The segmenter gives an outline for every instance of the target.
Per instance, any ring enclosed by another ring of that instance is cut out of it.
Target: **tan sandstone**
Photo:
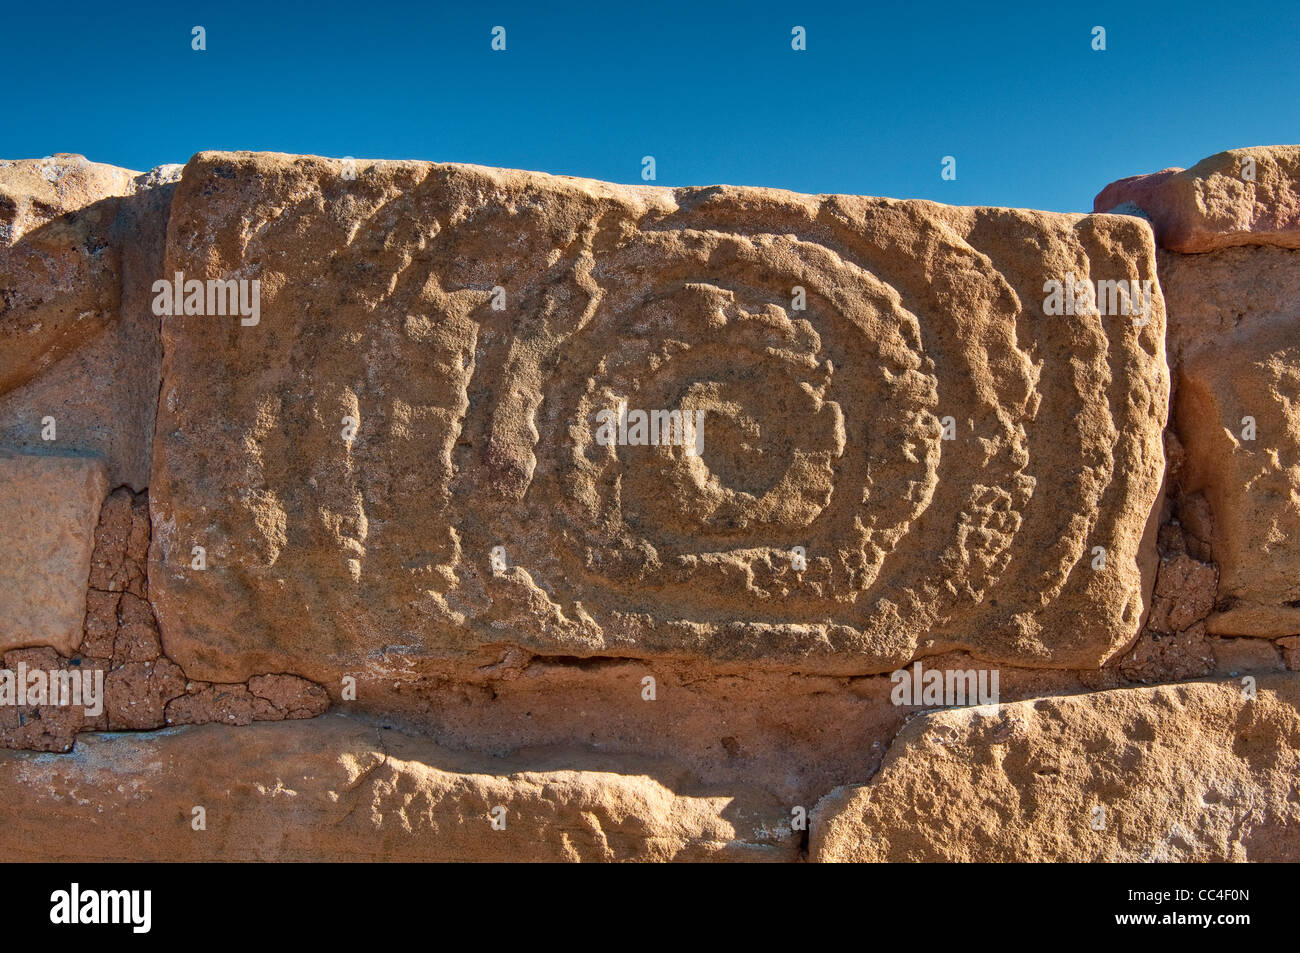
[[[731,670],[754,666],[842,674],[888,671],[918,655],[963,648],[984,659],[1035,666],[1096,667],[1137,637],[1155,571],[1153,504],[1161,482],[1168,385],[1158,287],[1145,319],[1045,315],[1045,280],[1153,281],[1151,231],[1127,216],[1081,216],[726,187],[668,190],[466,166],[405,162],[360,163],[354,180],[334,160],[250,153],[200,153],[186,167],[171,210],[165,271],[195,279],[260,280],[260,323],[202,315],[165,317],[163,374],[151,492],[155,542],[149,575],[166,651],[193,677],[229,683],[263,671],[293,671],[332,687],[347,673],[407,677],[442,659],[469,659],[485,647],[514,645],[541,656],[702,659]],[[631,409],[705,412],[705,448],[600,445],[596,415],[622,401]],[[940,439],[948,416],[956,439]]]
[[[101,459],[71,456],[38,456],[0,452],[0,550],[5,556],[0,562],[0,652],[26,646],[49,646],[69,656],[81,642],[91,558],[100,507],[108,490],[104,464]]]
[[[86,161],[82,156],[60,155],[45,159],[0,162],[0,395],[22,384],[117,321],[120,292],[120,249],[108,236],[118,211],[117,197],[133,192],[135,172]]]
[[[1150,216],[1160,243],[1159,271],[1169,313],[1169,361],[1174,373],[1173,426],[1183,455],[1176,480],[1189,530],[1189,555],[1219,568],[1213,611],[1206,620],[1206,631],[1213,636],[1277,638],[1300,632],[1300,585],[1293,569],[1300,558],[1300,360],[1295,344],[1300,310],[1300,146],[1275,146],[1231,151],[1209,157],[1188,171],[1174,170],[1114,182],[1097,197],[1096,207]]]
[[[336,716],[231,729],[217,725],[168,729],[155,733],[84,735],[69,756],[0,751],[0,803],[7,805],[0,840],[7,858],[44,861],[101,860],[343,861],[794,860],[800,845],[784,807],[766,796],[704,789],[676,768],[623,761],[618,767],[556,768],[548,755],[507,761],[454,753],[376,723]],[[196,807],[203,808],[204,829],[195,830]],[[493,829],[494,811],[504,827]]]
[[[53,417],[57,432],[56,447],[104,457],[111,485],[142,491],[148,486],[161,354],[158,317],[152,313],[150,287],[161,273],[166,224],[179,167],[162,167],[142,175],[69,156],[50,162],[29,161],[0,164],[0,219],[6,206],[19,211],[9,233],[13,244],[0,243],[0,334],[16,326],[25,330],[18,341],[0,346],[0,446],[35,453],[49,447],[43,422]],[[92,201],[102,193],[114,196]]]
[[[30,705],[0,707],[0,749],[0,787],[0,844],[10,858],[80,860],[797,860],[808,835],[790,821],[812,807],[811,860],[1291,860],[1300,855],[1298,639],[1300,424],[1296,419],[1296,147],[1271,147],[1114,184],[1088,216],[727,187],[660,189],[461,165],[335,161],[303,156],[213,152],[142,176],[69,156],[0,165],[0,345],[0,456],[9,493],[0,618],[64,637],[0,635],[4,665],[105,671],[105,713]],[[893,703],[889,672],[919,658],[928,670],[997,670],[1003,705],[937,711]],[[599,444],[596,414],[622,401],[633,409],[704,412],[704,450]],[[152,282],[174,276],[260,283],[260,315],[154,315]],[[1044,281],[1152,281],[1160,273],[1146,317],[1046,314]],[[1241,158],[1256,159],[1256,183],[1233,182]],[[45,413],[58,417],[58,441],[41,438]],[[88,467],[85,486],[59,467]]]
[[[1294,861],[1300,849],[1300,676],[1258,675],[1253,700],[1240,680],[1136,688],[938,712],[919,716],[898,734],[878,774],[866,785],[842,788],[824,799],[811,818],[810,858],[819,861]]]
[[[1151,219],[1160,246],[1181,253],[1201,253],[1242,245],[1266,245],[1300,249],[1300,145],[1233,149],[1210,156],[1189,169],[1173,168],[1120,180],[1107,186],[1094,200],[1094,211],[1140,211]]]
[[[1173,420],[1188,454],[1182,483],[1189,492],[1203,493],[1213,513],[1212,551],[1219,568],[1218,609],[1207,622],[1211,633],[1271,637],[1300,633],[1300,581],[1294,568],[1300,560],[1300,348],[1295,340],[1300,324],[1300,252],[1276,248],[1234,248],[1193,257],[1161,252],[1161,277],[1171,315],[1170,340],[1177,393]]]

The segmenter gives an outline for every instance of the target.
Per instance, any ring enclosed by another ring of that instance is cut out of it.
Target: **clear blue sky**
[[[342,156],[472,162],[629,182],[640,181],[641,156],[655,155],[659,185],[743,184],[1069,211],[1090,210],[1093,194],[1114,178],[1197,161],[1227,147],[1300,142],[1300,3],[1245,0],[1004,4],[925,2],[707,2],[501,3],[275,2],[65,3],[8,1],[0,15],[0,60],[5,66],[0,158],[30,158],[63,151],[141,170],[207,149],[251,149]],[[957,157],[957,181],[940,180],[944,155]],[[492,52],[490,30],[506,26],[507,51]],[[207,51],[191,50],[191,27],[206,27]],[[807,51],[790,49],[794,25],[807,27]],[[1092,27],[1107,29],[1107,51],[1091,50]]]

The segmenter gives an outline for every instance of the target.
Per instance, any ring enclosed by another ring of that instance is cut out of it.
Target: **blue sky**
[[[922,3],[708,2],[506,3],[370,2],[73,3],[9,3],[0,22],[0,61],[7,66],[0,157],[25,159],[63,151],[141,170],[207,149],[253,149],[341,156],[471,162],[639,183],[643,155],[655,156],[658,185],[742,184],[1068,211],[1089,211],[1094,194],[1115,178],[1196,161],[1223,148],[1300,142],[1300,2],[1062,3]],[[207,51],[191,50],[191,27],[207,29]],[[506,52],[491,51],[491,29],[506,27]],[[807,29],[807,51],[791,50],[791,28]],[[1093,26],[1106,27],[1106,51],[1091,50]],[[945,155],[957,159],[956,181],[940,179]]]

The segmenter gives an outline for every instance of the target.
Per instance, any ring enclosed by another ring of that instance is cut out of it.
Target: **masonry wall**
[[[1086,216],[733,187],[661,189],[466,166],[215,152],[141,175],[68,156],[0,163],[0,482],[9,518],[0,526],[0,799],[11,818],[0,838],[21,859],[1298,860],[1300,593],[1292,554],[1300,474],[1296,282],[1300,277],[1300,147],[1266,147],[1109,185]],[[84,696],[67,705],[49,687],[76,683]],[[697,434],[658,423],[702,420]]]

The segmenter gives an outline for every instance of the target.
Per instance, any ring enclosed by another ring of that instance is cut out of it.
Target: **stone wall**
[[[1088,216],[734,187],[661,189],[460,165],[212,152],[140,175],[66,155],[0,165],[0,469],[6,474],[0,597],[0,796],[13,820],[0,828],[11,857],[40,842],[44,859],[759,860],[1299,860],[1300,582],[1292,555],[1300,509],[1300,355],[1288,332],[1300,322],[1300,146],[1237,151],[1106,187]],[[64,705],[54,682],[100,692]]]

